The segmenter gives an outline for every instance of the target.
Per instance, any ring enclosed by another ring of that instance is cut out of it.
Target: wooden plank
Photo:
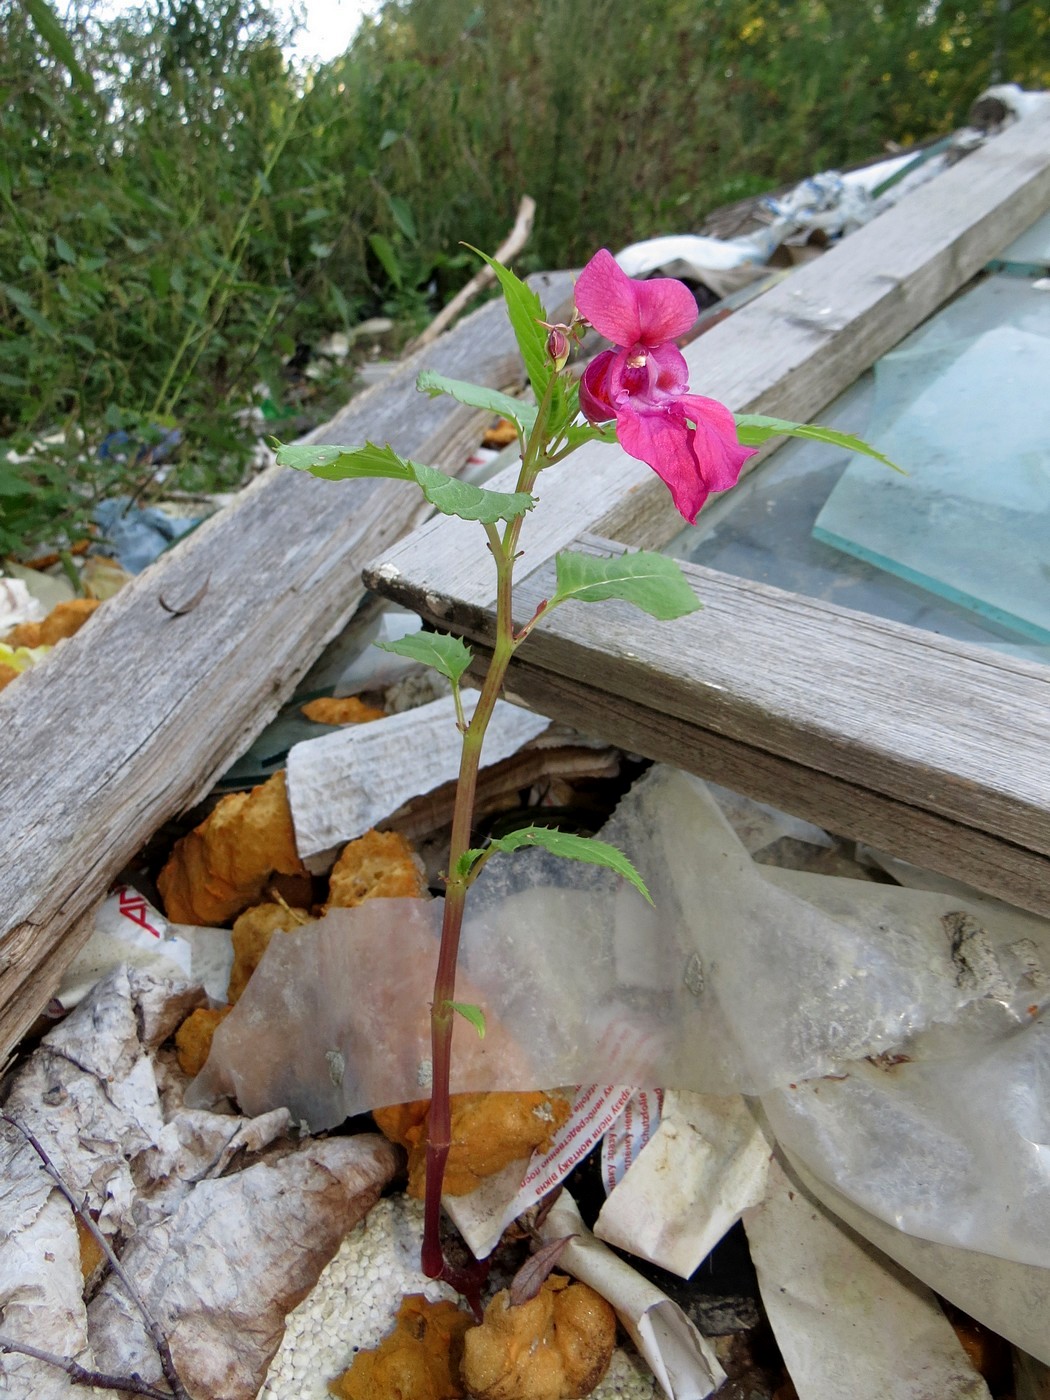
[[[676,764],[841,832],[873,842],[904,858],[959,877],[1022,906],[1050,915],[1050,669],[899,624],[688,564],[686,573],[704,603],[703,611],[672,623],[656,623],[625,604],[567,605],[545,619],[519,653],[509,680],[509,693],[623,747]],[[421,607],[427,619],[491,646],[495,628],[492,612],[431,591]],[[555,589],[554,565],[547,562],[517,585],[515,613],[520,626]],[[623,547],[585,535],[573,547],[607,553]],[[414,589],[400,582],[392,589],[401,600],[419,602]]]
[[[41,667],[0,693],[0,1058],[15,1043],[52,994],[63,969],[90,932],[89,911],[128,860],[162,823],[197,799],[272,717],[328,640],[340,630],[363,596],[360,566],[422,517],[418,495],[394,483],[375,481],[332,483],[275,467],[112,599]],[[315,441],[351,443],[372,438],[447,469],[457,468],[469,443],[476,442],[478,415],[448,399],[430,399],[413,389],[421,365],[502,388],[524,379],[501,302],[485,306],[313,434]],[[569,275],[557,274],[541,291],[557,303],[570,294]],[[190,598],[206,583],[200,603],[180,617],[164,610]]]
[[[1008,129],[812,263],[806,265],[690,345],[685,352],[694,391],[719,399],[737,412],[760,412],[801,420],[810,419],[970,279],[1007,244],[1050,207],[1050,103],[1047,108]],[[615,448],[592,444],[540,479],[538,508],[525,520],[521,544],[533,569],[580,533],[588,530],[635,546],[657,547],[683,528],[664,487],[650,470]],[[380,560],[387,572],[412,582],[419,597],[430,591],[481,604],[493,598],[491,563],[482,532],[460,521],[431,521]],[[512,490],[514,473],[509,471],[492,485]]]

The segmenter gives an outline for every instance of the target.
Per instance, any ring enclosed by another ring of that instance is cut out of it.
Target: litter
[[[117,887],[96,911],[93,933],[66,971],[56,993],[54,1010],[59,1014],[76,1006],[102,978],[122,964],[151,971],[156,975],[190,976],[193,956],[193,946],[174,931],[167,920],[136,889],[123,885]]]
[[[562,1192],[540,1228],[541,1237],[547,1242],[575,1235],[559,1258],[559,1266],[596,1290],[613,1305],[623,1326],[652,1370],[668,1400],[702,1400],[719,1387],[727,1377],[710,1346],[677,1305],[588,1231],[570,1194]]]
[[[83,1200],[108,1239],[123,1238],[122,1259],[169,1339],[179,1372],[191,1393],[241,1400],[255,1397],[281,1337],[285,1313],[314,1283],[346,1232],[376,1200],[397,1166],[396,1150],[375,1134],[296,1144],[289,1139],[289,1116],[283,1109],[253,1120],[187,1111],[157,1049],[201,995],[185,982],[159,981],[147,972],[117,969],[53,1030],[14,1075],[3,1111],[37,1137],[77,1198]],[[118,1281],[107,1278],[87,1308],[74,1217],[16,1127],[0,1124],[5,1190],[0,1210],[0,1275],[6,1335],[71,1356],[84,1356],[90,1332],[91,1357],[100,1368],[161,1378],[156,1352]],[[20,1355],[3,1360],[9,1392],[35,1400],[68,1395],[68,1379],[54,1368]]]
[[[988,1400],[989,1389],[970,1363],[957,1336],[929,1290],[857,1242],[773,1164],[768,1196],[745,1216],[745,1224],[766,1310],[800,1400],[912,1400]]]
[[[328,869],[338,848],[390,816],[409,799],[455,779],[459,766],[459,739],[454,701],[447,696],[403,715],[392,715],[367,725],[345,729],[296,745],[288,755],[288,789],[299,852],[307,867],[316,872]],[[505,701],[498,701],[487,734],[485,761],[488,766],[507,757],[546,729],[550,721]],[[468,719],[477,700],[476,693],[464,695],[464,709]]]
[[[100,542],[104,542],[108,554],[114,555],[123,567],[133,574],[140,573],[173,543],[188,533],[200,523],[199,518],[177,518],[158,507],[139,507],[128,497],[116,497],[99,503],[94,512],[94,519],[100,530]]]
[[[0,577],[0,639],[6,636],[10,629],[24,622],[38,622],[43,620],[47,610],[39,600],[31,595],[23,579]]]
[[[609,1194],[594,1227],[597,1238],[688,1279],[748,1207],[755,1206],[764,1199],[771,1147],[755,1118],[740,1096],[697,1095],[670,1089],[664,1093],[662,1112],[634,1161]]]

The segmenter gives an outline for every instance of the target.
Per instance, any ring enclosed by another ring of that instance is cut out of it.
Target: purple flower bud
[[[560,325],[550,326],[546,344],[546,353],[553,363],[556,370],[562,369],[569,359],[571,348],[571,343],[567,332],[568,328]]]

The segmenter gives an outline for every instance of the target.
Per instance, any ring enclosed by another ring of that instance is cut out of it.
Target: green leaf
[[[65,66],[81,89],[90,95],[96,94],[92,78],[81,66],[77,59],[73,45],[64,27],[46,0],[25,0],[25,6],[37,31],[56,59]]]
[[[389,642],[375,642],[377,648],[430,666],[456,685],[470,665],[473,653],[462,639],[451,635],[426,632],[420,632]]]
[[[649,903],[653,902],[639,873],[627,857],[615,847],[597,839],[584,837],[552,828],[528,826],[491,841],[484,854],[493,850],[512,852],[524,847],[539,847],[556,856],[609,868],[632,883]],[[473,851],[467,851],[463,859],[478,855]]]
[[[615,424],[611,422],[603,425],[581,424],[572,424],[563,430],[563,435],[568,445],[574,449],[590,441],[599,441],[609,444],[617,442]]]
[[[507,493],[492,491],[446,476],[437,469],[402,458],[390,447],[367,444],[360,448],[308,445],[280,446],[277,455],[277,464],[307,471],[322,479],[383,478],[415,482],[421,488],[426,499],[443,513],[487,524],[511,520],[530,511],[536,502],[528,493]]]
[[[471,249],[494,271],[503,291],[509,317],[537,403],[541,401],[554,368],[546,352],[547,332],[540,322],[550,319],[538,296],[512,272],[494,259],[468,244]]]
[[[56,234],[54,240],[56,252],[60,259],[68,264],[75,265],[77,260],[76,255],[70,244],[61,236]]]
[[[403,277],[400,263],[394,250],[388,239],[382,234],[376,233],[369,236],[368,242],[373,252],[389,278],[396,288],[400,289],[403,284]]]
[[[571,599],[587,602],[620,599],[631,603],[658,620],[670,620],[699,610],[702,606],[675,560],[661,554],[639,551],[611,558],[571,552],[561,552],[556,556],[557,588],[550,607]]]
[[[29,483],[17,473],[17,468],[13,471],[0,465],[0,496],[16,497],[25,495],[29,489]]]
[[[450,1001],[445,1004],[451,1009],[465,1018],[476,1030],[480,1039],[484,1039],[486,1031],[486,1021],[484,1013],[480,1007],[474,1004]]]
[[[508,493],[489,490],[446,476],[437,469],[412,463],[416,478],[427,500],[443,513],[486,524],[494,524],[498,521],[508,522],[527,513],[536,503],[530,494],[522,492]]]
[[[496,390],[466,382],[447,378],[433,371],[425,370],[417,376],[417,388],[431,397],[446,394],[466,405],[496,413],[517,423],[526,434],[535,422],[537,411],[536,406]]]
[[[758,415],[736,415],[737,436],[741,444],[747,446],[760,446],[773,437],[782,435],[814,440],[843,448],[874,459],[906,476],[906,471],[881,452],[857,436],[817,425],[804,424]]]
[[[415,242],[418,236],[414,218],[410,207],[404,198],[394,195],[389,195],[388,202],[391,213],[401,233],[411,242]]]
[[[43,334],[52,339],[58,339],[58,333],[49,321],[37,310],[28,294],[16,287],[6,284],[0,284],[0,289],[26,320]]]

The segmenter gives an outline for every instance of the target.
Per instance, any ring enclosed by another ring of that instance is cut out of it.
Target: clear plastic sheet
[[[482,1042],[465,1023],[457,1027],[453,1086],[456,1091],[600,1082],[764,1096],[771,1121],[813,1170],[886,1220],[943,1240],[1031,1261],[1050,1259],[1050,1237],[1037,1216],[1050,1220],[1050,1168],[1046,1122],[1050,1058],[1041,1010],[1050,1003],[1050,924],[1016,910],[969,907],[961,896],[755,866],[700,781],[659,767],[634,787],[602,834],[630,854],[651,887],[655,909],[609,873],[531,852],[491,860],[471,897],[457,997],[483,1006],[489,1031]],[[194,1090],[197,1103],[233,1091],[247,1113],[284,1105],[317,1130],[368,1107],[425,1096],[430,1081],[427,1013],[441,912],[440,902],[374,901],[273,941],[248,990],[216,1035],[214,1051]]]
[[[1021,1264],[984,1253],[938,1244],[906,1234],[857,1206],[851,1199],[810,1172],[800,1160],[785,1153],[789,1167],[805,1188],[846,1224],[942,1296],[1040,1362],[1050,1365],[1050,1268]]]
[[[931,1400],[990,1400],[989,1391],[931,1292],[884,1257],[878,1256],[833,1219],[774,1164],[765,1202],[745,1214],[744,1222],[766,1312],[800,1400]]]

